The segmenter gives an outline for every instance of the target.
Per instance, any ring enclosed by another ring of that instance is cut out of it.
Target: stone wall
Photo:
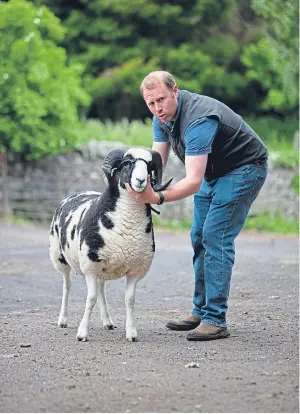
[[[121,143],[111,143],[91,141],[79,151],[66,154],[33,162],[25,166],[20,163],[11,161],[9,165],[8,178],[9,196],[13,214],[32,219],[37,219],[46,222],[50,220],[57,206],[62,199],[73,192],[85,190],[103,191],[106,186],[106,181],[101,168],[104,157],[110,150],[125,145]],[[250,210],[250,214],[254,215],[265,211],[278,212],[287,218],[298,218],[299,204],[299,198],[291,186],[291,182],[297,171],[290,169],[276,168],[271,161],[267,180],[261,192]],[[169,219],[179,221],[185,218],[192,218],[193,203],[192,197],[179,201],[165,204],[160,208],[161,212],[160,219],[164,221]],[[184,168],[181,163],[174,155],[170,154],[168,166],[164,174],[164,180],[174,176],[174,183],[184,177]],[[0,176],[0,211],[3,197],[1,178]]]

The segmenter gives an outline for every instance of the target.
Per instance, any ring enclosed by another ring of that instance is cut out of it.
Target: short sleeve
[[[201,155],[210,153],[212,145],[218,126],[218,121],[213,118],[204,117],[198,119],[192,123],[188,126],[185,132],[185,144],[186,148],[185,155],[190,156],[197,155]]]
[[[154,116],[153,118],[152,125],[154,137],[154,142],[160,142],[164,143],[165,142],[167,143],[168,141],[164,133],[160,127],[158,118]]]

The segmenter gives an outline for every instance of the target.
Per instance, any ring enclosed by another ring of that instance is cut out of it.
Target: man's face
[[[167,88],[165,84],[161,83],[157,83],[157,85],[152,89],[144,89],[143,94],[144,99],[149,109],[154,116],[158,117],[161,121],[165,123],[174,120],[178,104],[178,87],[174,86],[172,91]]]

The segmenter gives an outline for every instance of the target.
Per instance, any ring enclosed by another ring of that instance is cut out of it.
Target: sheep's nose
[[[137,180],[141,186],[145,181],[145,179],[141,179],[137,178]]]

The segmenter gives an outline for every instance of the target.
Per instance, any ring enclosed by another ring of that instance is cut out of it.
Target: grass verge
[[[245,118],[249,124],[258,134],[267,146],[270,154],[270,158],[273,164],[285,168],[296,168],[299,164],[299,153],[293,149],[293,139],[295,132],[298,128],[298,119],[288,119],[284,121],[274,117],[266,117],[257,118]],[[85,128],[85,134],[88,140],[115,142],[123,142],[125,146],[137,146],[152,147],[153,138],[152,127],[152,120],[149,118],[146,122],[138,121],[138,120],[130,122],[126,119],[116,123],[109,121],[103,122],[91,119],[86,121]]]
[[[280,234],[289,234],[294,235],[299,234],[299,220],[288,220],[279,215],[274,215],[269,212],[266,212],[255,216],[248,217],[243,229],[250,229],[264,232],[268,232]],[[155,228],[167,229],[173,231],[177,231],[190,230],[192,224],[192,220],[186,218],[181,221],[171,220],[164,221],[153,215],[153,223]],[[19,224],[27,226],[31,226],[35,222],[18,216],[10,215],[7,220],[10,223],[15,224]]]
[[[250,229],[259,231],[264,232],[268,232],[280,234],[299,234],[299,220],[288,220],[279,215],[274,215],[268,212],[266,212],[255,216],[251,216],[247,218],[246,222],[243,229]],[[192,221],[188,219],[185,219],[181,221],[170,220],[166,221],[160,221],[157,217],[153,217],[153,222],[155,227],[159,229],[159,227],[170,230],[175,231],[189,230],[191,227]]]

